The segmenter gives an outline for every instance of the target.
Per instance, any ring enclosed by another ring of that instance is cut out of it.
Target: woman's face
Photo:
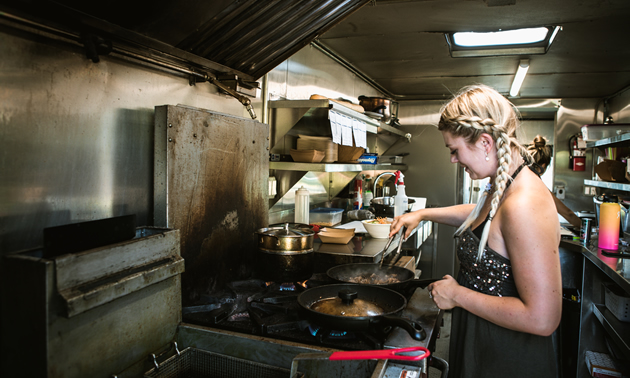
[[[447,148],[449,148],[451,155],[450,161],[453,163],[458,163],[463,166],[473,180],[478,180],[493,176],[497,170],[497,164],[496,153],[488,153],[489,160],[486,160],[486,151],[494,150],[488,145],[489,141],[484,137],[480,137],[477,142],[469,145],[463,137],[455,137],[450,132],[442,131],[444,141]]]

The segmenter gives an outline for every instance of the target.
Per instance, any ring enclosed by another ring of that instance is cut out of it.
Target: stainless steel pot
[[[259,253],[255,263],[256,275],[263,280],[277,282],[294,282],[306,280],[312,276],[314,268],[314,256],[313,249],[314,231],[309,227],[301,227],[297,225],[293,229],[288,222],[284,226],[263,228],[256,231]]]
[[[371,200],[370,205],[373,209],[374,215],[378,217],[394,217],[394,197],[376,197]],[[411,210],[415,201],[414,199],[410,198],[408,200],[408,210]]]
[[[360,104],[366,112],[370,112],[380,114],[383,116],[381,120],[382,122],[387,123],[397,120],[398,110],[398,103],[392,100],[386,98],[376,97],[371,97],[361,96],[357,99],[359,99]]]

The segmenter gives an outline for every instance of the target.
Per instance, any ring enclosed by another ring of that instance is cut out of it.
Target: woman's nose
[[[450,158],[450,162],[453,163],[457,163],[458,161],[455,155],[451,155]]]

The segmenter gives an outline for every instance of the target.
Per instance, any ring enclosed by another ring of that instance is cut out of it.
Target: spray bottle
[[[405,192],[404,176],[401,171],[396,171],[396,183],[397,193],[394,197],[394,217],[399,216],[405,213],[408,209],[408,198]]]

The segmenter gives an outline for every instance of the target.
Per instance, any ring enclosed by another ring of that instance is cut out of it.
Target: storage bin
[[[625,296],[621,290],[609,284],[604,284],[605,294],[605,305],[608,310],[612,312],[615,317],[621,321],[626,322],[630,322],[630,297]]]
[[[316,208],[309,211],[310,224],[313,224],[323,226],[333,226],[341,222],[344,209],[332,208]]]
[[[583,140],[588,141],[594,141],[607,138],[613,137],[622,134],[630,132],[630,124],[626,123],[622,123],[616,124],[589,124],[582,126],[581,131]]]

